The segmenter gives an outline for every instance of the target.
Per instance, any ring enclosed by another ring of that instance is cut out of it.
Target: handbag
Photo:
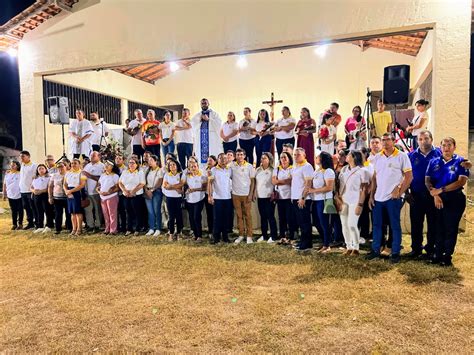
[[[270,196],[270,200],[271,202],[275,202],[280,199],[280,196],[276,186],[274,186],[273,190]],[[277,178],[278,180],[278,175],[279,171],[277,170]]]
[[[335,206],[333,198],[329,198],[324,200],[324,206],[323,213],[326,214],[337,214],[338,212]]]

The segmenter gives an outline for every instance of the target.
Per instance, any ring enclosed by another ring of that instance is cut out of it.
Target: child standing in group
[[[49,198],[48,189],[50,177],[48,173],[47,167],[43,164],[38,164],[36,171],[36,175],[32,182],[31,186],[31,190],[33,197],[33,201],[37,219],[36,227],[38,228],[33,233],[45,233],[50,232],[54,225],[54,217],[51,209],[49,205]],[[44,225],[44,217],[46,213],[46,221],[47,219],[46,228]]]
[[[105,172],[100,177],[96,189],[100,196],[102,210],[105,223],[105,234],[109,234],[113,235],[117,234],[118,226],[118,208],[119,198],[118,194],[119,186],[118,188],[119,176],[119,168],[115,166],[114,162],[110,161],[105,161]]]

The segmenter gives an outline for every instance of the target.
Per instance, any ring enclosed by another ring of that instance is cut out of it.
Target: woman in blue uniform
[[[468,179],[469,175],[469,170],[465,169],[461,165],[465,159],[455,154],[456,144],[455,139],[448,137],[441,140],[441,146],[442,156],[431,160],[426,171],[425,181],[427,187],[434,199],[436,227],[435,251],[433,256],[432,263],[448,266],[452,265],[451,259],[455,249],[457,238],[459,224],[466,206],[466,197],[462,190]]]

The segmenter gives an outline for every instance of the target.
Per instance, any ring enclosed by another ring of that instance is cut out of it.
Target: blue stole
[[[201,155],[200,159],[202,164],[206,164],[208,160],[209,154],[209,121],[202,121],[201,119],[200,134],[200,139],[201,149],[200,151]],[[210,112],[211,111],[207,110],[206,111],[202,111],[201,115],[205,115],[210,116]]]

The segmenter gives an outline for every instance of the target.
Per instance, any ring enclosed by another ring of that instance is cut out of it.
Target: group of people
[[[256,201],[262,234],[257,241],[293,245],[300,253],[313,250],[313,226],[321,238],[319,253],[329,253],[334,246],[345,246],[343,255],[358,256],[360,245],[372,238],[371,251],[365,256],[370,260],[386,256],[394,263],[399,263],[402,244],[400,212],[405,201],[410,204],[412,250],[407,256],[426,259],[435,264],[450,265],[466,200],[463,190],[469,175],[470,162],[455,154],[456,141],[449,137],[442,139],[439,147],[434,147],[432,134],[427,129],[426,100],[417,101],[419,115],[409,128],[418,147],[407,154],[393,136],[391,115],[385,112],[383,102],[378,102],[378,109],[368,127],[358,105],[344,124],[346,139],[337,140],[337,126],[342,121],[335,102],[314,121],[308,108],[302,108],[299,121],[293,118],[288,107],[283,108],[281,118],[273,122],[265,109],[259,110],[257,120],[251,118],[251,108],[244,108],[244,118],[237,123],[234,113],[228,112],[227,121],[222,124],[218,114],[209,108],[209,101],[203,98],[200,111],[191,118],[190,111],[184,108],[182,118],[174,123],[170,112],[166,112],[162,121],[157,120],[153,110],[148,110],[146,120],[140,110],[135,110],[135,119],[129,122],[125,130],[131,137],[132,151],[128,158],[118,153],[113,160],[103,160],[97,138],[102,139],[108,130],[95,112],[92,121],[85,119],[83,110],[78,110],[69,130],[73,157],[56,162],[52,156],[47,156],[45,164],[34,164],[26,150],[20,153],[20,162],[12,161],[3,184],[4,198],[8,198],[12,212],[13,229],[34,229],[34,233],[62,232],[64,215],[65,227],[72,236],[83,234],[84,222],[89,231],[116,234],[157,236],[162,233],[165,216],[169,241],[183,238],[183,213],[187,212],[192,238],[198,242],[203,240],[202,213],[206,211],[208,233],[212,243],[229,243],[236,218],[238,234],[233,243],[254,243],[252,203]],[[427,240],[423,245],[423,232],[425,215],[427,220]],[[27,216],[27,225],[23,224],[23,211]]]

